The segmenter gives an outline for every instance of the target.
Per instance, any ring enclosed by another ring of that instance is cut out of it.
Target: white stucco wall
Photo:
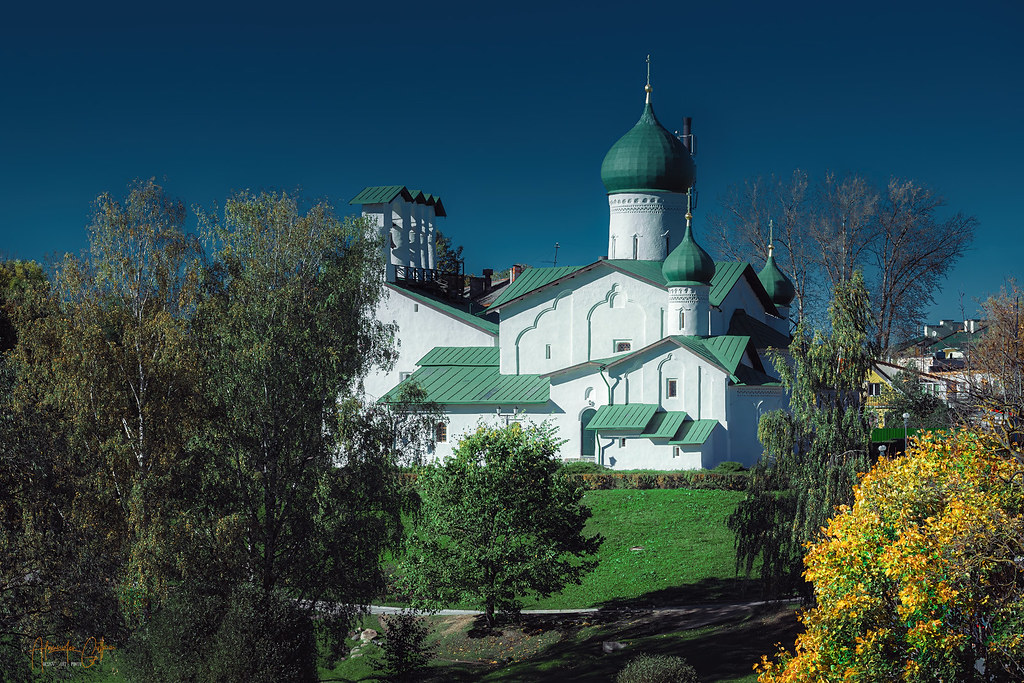
[[[377,319],[386,322],[394,322],[398,324],[397,345],[398,358],[393,368],[386,372],[379,370],[370,374],[364,381],[364,388],[369,398],[376,399],[388,392],[399,383],[402,373],[411,373],[417,369],[416,362],[436,346],[497,346],[497,336],[492,334],[416,300],[397,289],[385,287],[385,295],[377,312]]]
[[[664,290],[603,266],[599,266],[556,287],[551,287],[501,310],[501,373],[506,374],[541,374],[593,359],[616,355],[615,342],[629,340],[633,351],[662,338],[667,295]]]

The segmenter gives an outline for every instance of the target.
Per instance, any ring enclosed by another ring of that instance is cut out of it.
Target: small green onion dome
[[[795,287],[791,280],[778,268],[770,249],[768,258],[764,267],[758,274],[759,279],[773,303],[782,306],[789,306],[796,295]]]
[[[688,224],[682,240],[668,256],[663,263],[662,272],[669,286],[702,285],[709,285],[715,273],[716,268],[713,260],[709,254],[697,244],[692,235],[692,227]]]
[[[647,101],[642,115],[636,125],[613,145],[604,158],[601,169],[601,178],[608,194],[633,191],[659,191],[684,193],[693,185],[695,177],[695,165],[688,151],[680,141],[660,124],[655,115],[651,104]]]

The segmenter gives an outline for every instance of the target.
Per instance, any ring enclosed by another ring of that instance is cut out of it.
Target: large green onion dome
[[[689,153],[682,143],[658,122],[649,99],[637,124],[613,145],[604,158],[601,169],[601,178],[608,194],[633,191],[642,192],[652,191],[685,193],[693,184],[695,177],[695,165]]]
[[[777,305],[784,306],[789,306],[796,295],[795,287],[791,280],[776,265],[771,248],[769,248],[769,256],[763,269],[758,273],[758,277],[772,302]]]
[[[692,229],[688,222],[683,238],[663,262],[662,272],[669,286],[680,286],[709,285],[715,273],[716,268],[713,260],[709,254],[697,244],[692,235]]]

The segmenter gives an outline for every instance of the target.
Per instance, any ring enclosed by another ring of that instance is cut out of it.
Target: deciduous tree
[[[547,596],[577,582],[597,564],[594,556],[602,540],[599,536],[584,536],[583,526],[591,511],[580,501],[583,493],[560,472],[556,454],[560,443],[548,426],[523,426],[515,422],[502,429],[482,427],[462,440],[451,459],[426,467],[420,478],[422,508],[411,537],[407,561],[403,565],[408,590],[419,607],[440,608],[466,600],[482,607],[489,625],[494,623],[496,611],[519,612],[522,598],[531,593]]]
[[[822,525],[828,520],[836,506],[850,502],[857,473],[867,470],[867,426],[863,412],[863,384],[873,356],[868,340],[868,298],[858,271],[849,282],[840,284],[830,307],[831,333],[811,332],[799,324],[789,349],[792,364],[776,354],[775,365],[790,396],[790,411],[775,411],[762,416],[757,432],[766,452],[751,472],[748,494],[727,522],[736,535],[737,566],[750,573],[758,569],[766,592],[786,594],[795,589],[807,590],[799,575],[804,545],[816,539]]]
[[[852,506],[843,506],[806,555],[806,577],[813,583],[816,606],[801,616],[806,631],[799,635],[793,651],[782,650],[771,660],[764,658],[759,679],[762,683],[840,681],[1024,681],[1024,487],[1024,467],[985,437],[966,431],[951,435],[930,434],[914,441],[905,456],[880,460],[858,485]]]

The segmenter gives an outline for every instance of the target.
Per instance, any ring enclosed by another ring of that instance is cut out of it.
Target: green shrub
[[[662,472],[652,471],[585,473],[568,475],[568,479],[588,490],[629,489],[705,489],[740,491],[746,491],[749,482],[747,474],[743,472],[721,472],[700,470],[681,472]]]
[[[433,654],[433,648],[426,646],[425,641],[430,632],[429,626],[424,619],[417,616],[414,612],[404,610],[396,614],[380,618],[384,637],[382,657],[374,663],[374,668],[389,681],[415,680],[417,676],[429,662]]]
[[[251,587],[241,586],[227,598],[220,594],[188,586],[176,591],[134,631],[122,655],[126,680],[158,683],[199,682],[224,683],[298,681],[316,680],[315,647],[312,622],[306,612],[296,607],[293,601],[273,594],[268,596]]]
[[[607,472],[606,468],[594,462],[588,461],[568,461],[561,464],[561,472],[566,475],[575,474],[590,474]]]
[[[693,667],[689,665],[684,658],[675,656],[653,655],[642,654],[629,662],[619,673],[616,679],[617,683],[698,683],[698,676]]]
[[[713,471],[718,472],[731,473],[748,471],[741,463],[733,461],[726,461],[719,464]]]

